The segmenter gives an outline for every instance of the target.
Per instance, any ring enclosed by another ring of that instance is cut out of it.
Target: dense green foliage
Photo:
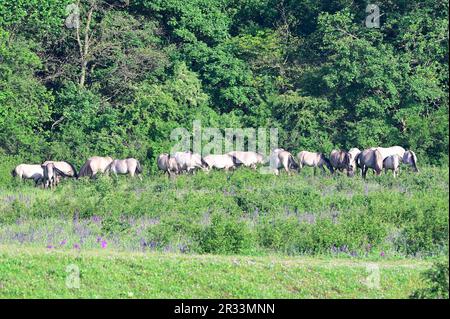
[[[447,261],[439,261],[434,264],[433,267],[422,274],[426,282],[426,287],[418,290],[413,293],[410,297],[420,299],[428,299],[432,298],[447,299],[449,298],[449,262],[447,257]]]
[[[110,249],[133,251],[173,251],[177,252],[254,255],[271,253],[295,255],[328,255],[367,258],[373,256],[442,256],[448,254],[449,231],[448,226],[449,193],[448,193],[448,168],[423,167],[418,175],[404,170],[396,180],[391,175],[371,176],[367,182],[358,177],[351,179],[344,175],[314,177],[311,170],[306,169],[297,175],[266,175],[247,169],[240,169],[228,175],[222,172],[200,173],[193,175],[182,175],[173,180],[161,175],[145,176],[142,181],[104,176],[95,180],[67,180],[53,192],[35,187],[32,182],[10,181],[0,188],[0,244],[20,244],[44,247],[48,245],[59,247],[62,241],[67,248],[79,243],[83,249],[99,248],[99,238],[106,240]]]
[[[148,167],[154,165],[155,154],[169,150],[171,129],[178,126],[191,128],[193,119],[201,120],[203,124],[221,128],[268,126],[280,128],[280,145],[293,151],[308,149],[328,152],[333,148],[366,147],[376,145],[402,145],[415,150],[421,162],[439,164],[448,161],[448,1],[378,1],[382,15],[380,28],[369,28],[364,25],[367,1],[215,0],[31,0],[5,0],[0,2],[0,154],[17,155],[17,160],[38,162],[50,158],[61,158],[79,164],[90,155],[136,156]],[[75,29],[65,27],[66,5],[81,2],[79,38]]]

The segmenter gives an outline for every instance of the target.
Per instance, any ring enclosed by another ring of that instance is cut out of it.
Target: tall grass
[[[12,180],[7,169],[0,170],[0,244],[17,244],[56,247],[102,247],[101,242],[107,242],[108,249],[131,250],[179,251],[185,253],[207,253],[251,255],[273,253],[296,255],[303,254],[314,255],[321,254],[359,257],[388,255],[417,257],[448,254],[448,211],[449,207],[448,168],[422,167],[420,174],[404,170],[396,180],[390,174],[377,177],[369,174],[366,182],[359,177],[349,178],[343,175],[313,175],[311,170],[306,169],[299,174],[288,176],[265,175],[249,169],[239,169],[232,173],[214,172],[179,176],[173,180],[161,175],[146,175],[142,181],[125,177],[115,178],[103,176],[95,180],[66,180],[54,191],[37,189],[31,184]]]

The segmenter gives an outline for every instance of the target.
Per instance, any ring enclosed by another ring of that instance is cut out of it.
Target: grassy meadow
[[[424,285],[421,273],[430,267],[433,261],[448,258],[448,217],[449,201],[448,168],[424,167],[417,174],[404,169],[396,180],[389,174],[376,177],[370,173],[366,182],[359,177],[349,178],[343,174],[314,176],[308,168],[299,174],[275,176],[244,169],[228,173],[218,171],[178,176],[175,180],[159,174],[144,175],[142,180],[102,176],[95,180],[65,180],[53,191],[36,188],[32,184],[12,180],[3,169],[0,187],[0,297],[178,298],[405,298]],[[80,289],[71,289],[66,286],[67,266],[73,264],[80,268]],[[370,264],[379,268],[380,283],[377,288],[369,288],[366,282],[370,276]]]

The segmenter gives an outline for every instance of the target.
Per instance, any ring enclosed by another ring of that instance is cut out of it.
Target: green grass
[[[202,173],[170,179],[161,175],[146,175],[143,180],[102,176],[96,180],[65,180],[53,191],[35,188],[32,184],[15,181],[6,175],[7,170],[0,171],[0,297],[24,298],[257,298],[405,298],[424,287],[423,271],[430,268],[432,259],[448,258],[449,171],[447,167],[423,166],[417,175],[404,169],[397,180],[390,175],[349,178],[343,175],[312,176],[312,170],[306,169],[299,174],[275,176],[244,169],[227,174],[220,172]],[[81,289],[66,288],[66,266],[74,264],[81,270]],[[380,288],[369,288],[365,283],[368,263],[380,266]],[[100,248],[102,240],[108,244],[105,249]]]
[[[92,250],[86,251],[63,251],[7,246],[0,248],[0,298],[251,298],[407,298],[414,290],[423,286],[419,274],[429,267],[430,262],[412,259],[368,261],[357,259],[270,256],[258,257],[203,255],[187,255],[164,253],[136,253]],[[68,265],[76,265],[80,271],[80,288],[70,288],[66,287],[66,278],[71,274],[65,270]],[[367,278],[371,274],[366,265],[378,265],[380,273],[380,286],[371,288],[367,284]]]

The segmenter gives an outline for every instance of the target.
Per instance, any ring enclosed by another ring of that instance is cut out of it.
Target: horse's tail
[[[11,175],[13,178],[17,176],[16,169],[15,168],[11,170]]]
[[[234,154],[228,154],[232,159],[234,166],[240,166],[238,165],[242,164],[237,158]]]
[[[355,157],[355,161],[356,167],[362,168],[361,161],[361,156],[362,152],[359,152]]]
[[[415,153],[416,152],[410,151],[410,152],[412,156],[411,157],[413,166],[416,172],[419,172],[419,170],[417,166],[417,157]]]
[[[205,162],[202,156],[201,158],[201,164],[203,168],[208,168],[209,166],[206,161]]]
[[[139,161],[137,160],[136,159],[137,164],[136,169],[136,173],[141,174],[143,170],[142,171],[142,167]]]
[[[292,154],[289,154],[288,163],[288,167],[291,168],[295,169],[299,169],[299,165],[295,160]]]
[[[78,178],[78,175],[74,165],[68,162],[66,162],[71,168],[73,171],[73,176],[74,178]]]
[[[377,174],[382,171],[383,167],[383,159],[382,154],[378,151],[380,150],[375,150],[374,152],[375,158],[374,169],[376,170]]]
[[[114,162],[114,160],[112,161],[108,164],[104,170],[104,173],[106,173],[110,172],[112,165]]]
[[[59,175],[63,177],[70,177],[72,176],[68,175],[62,171],[55,167],[53,168],[55,172]]]
[[[87,161],[80,169],[79,173],[78,174],[78,178],[86,176],[89,176],[90,172],[92,175],[92,170],[90,168],[89,161]]]

